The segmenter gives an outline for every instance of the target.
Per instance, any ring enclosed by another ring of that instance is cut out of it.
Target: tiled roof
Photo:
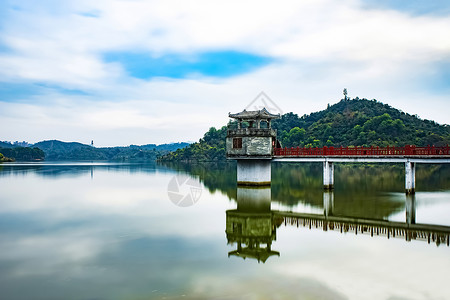
[[[229,113],[229,117],[231,118],[240,119],[275,119],[280,118],[280,114],[272,114],[265,108],[263,108],[263,109],[255,111],[246,111],[245,108],[243,112],[233,114]]]

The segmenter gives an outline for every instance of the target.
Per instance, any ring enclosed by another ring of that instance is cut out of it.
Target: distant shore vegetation
[[[15,160],[11,158],[5,157],[1,152],[0,154],[0,163],[5,162],[14,162]]]
[[[40,149],[36,147],[25,147],[17,146],[19,147],[7,148],[0,148],[0,152],[3,156],[3,160],[1,161],[10,161],[8,162],[15,161],[39,161],[44,160],[45,156],[44,152]]]
[[[180,148],[190,145],[184,142],[158,145],[154,144],[143,145],[139,146],[135,145],[131,145],[126,147],[96,147],[76,142],[64,142],[56,140],[37,142],[36,144],[29,144],[25,142],[0,142],[0,153],[12,160],[21,161],[39,161],[43,160],[52,161],[81,161],[94,160],[117,161],[155,161],[158,157]],[[20,145],[27,145],[25,147]]]

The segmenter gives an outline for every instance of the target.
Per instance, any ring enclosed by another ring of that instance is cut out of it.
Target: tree
[[[284,147],[296,147],[302,145],[303,145],[304,140],[306,132],[305,129],[297,127],[293,127],[289,132],[284,135],[282,142]]]

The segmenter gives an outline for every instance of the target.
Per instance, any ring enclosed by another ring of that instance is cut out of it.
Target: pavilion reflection
[[[280,256],[280,253],[271,249],[272,242],[276,240],[276,230],[283,222],[283,217],[274,218],[271,209],[271,188],[259,188],[237,187],[237,209],[226,211],[226,232],[228,244],[237,245],[237,249],[228,253],[228,256],[236,256],[244,259],[251,258],[263,263],[270,257],[275,255]]]

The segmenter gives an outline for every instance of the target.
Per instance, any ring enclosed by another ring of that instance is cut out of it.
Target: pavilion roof
[[[258,260],[258,262],[262,261],[264,263],[270,257],[275,255],[280,256],[280,252],[271,250],[265,248],[261,248],[257,249],[258,248],[251,249],[247,247],[246,247],[239,250],[235,250],[228,253],[228,256],[233,256],[242,257],[243,259],[250,258]]]
[[[280,114],[272,114],[265,108],[263,108],[263,109],[255,111],[248,111],[244,109],[242,112],[237,113],[233,114],[229,113],[229,117],[231,118],[240,119],[276,119],[280,118]]]

